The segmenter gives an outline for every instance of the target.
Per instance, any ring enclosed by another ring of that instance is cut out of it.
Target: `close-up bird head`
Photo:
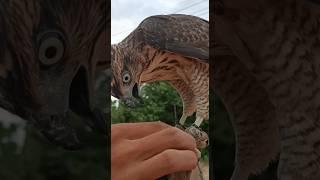
[[[102,121],[98,111],[94,110],[93,101],[94,76],[96,65],[100,59],[105,58],[104,52],[100,51],[105,45],[105,33],[105,1],[62,1],[33,0],[29,3],[13,0],[0,3],[1,17],[5,17],[5,19],[0,18],[0,35],[1,39],[0,48],[0,107],[27,120],[32,124],[45,136],[51,141],[68,149],[78,148],[80,144],[76,134],[70,124],[70,115],[71,111],[90,122]]]
[[[141,84],[141,75],[143,68],[140,61],[144,58],[137,53],[131,50],[124,51],[120,45],[112,45],[111,56],[111,65],[113,73],[112,72],[113,76],[111,84],[111,95],[125,103],[129,107],[134,107],[142,103],[142,99],[139,95],[139,88]]]

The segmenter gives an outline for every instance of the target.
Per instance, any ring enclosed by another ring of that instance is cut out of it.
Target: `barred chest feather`
[[[144,51],[144,55],[147,62],[145,62],[145,69],[141,75],[140,82],[144,83],[165,80],[163,81],[182,80],[188,84],[197,88],[201,87],[196,87],[200,81],[208,81],[208,68],[209,68],[208,64],[199,62],[199,60],[194,59],[181,56],[181,55],[166,51],[158,50],[150,47],[146,47]],[[206,85],[201,83],[200,83],[202,85]]]

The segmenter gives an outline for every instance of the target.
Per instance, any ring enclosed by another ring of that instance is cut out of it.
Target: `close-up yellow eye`
[[[124,73],[122,79],[123,77],[122,81],[123,80],[124,83],[129,83],[131,79],[131,77],[129,73],[127,72]]]

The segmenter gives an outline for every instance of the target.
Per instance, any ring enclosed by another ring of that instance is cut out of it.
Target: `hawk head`
[[[113,76],[111,84],[111,94],[125,103],[128,107],[134,107],[137,105],[142,103],[142,99],[139,95],[139,88],[141,83],[140,78],[141,74],[143,70],[143,63],[141,63],[144,57],[137,52],[133,50],[121,47],[119,43],[118,45],[111,45],[111,65],[113,73],[112,72]]]
[[[101,58],[105,58],[105,52],[100,51],[105,45],[106,4],[104,0],[87,1],[83,0],[72,0],[68,1],[60,0],[53,1],[45,0],[11,0],[0,2],[0,70],[0,107],[20,116],[34,125],[51,141],[68,149],[74,149],[79,147],[80,143],[75,132],[70,124],[70,115],[71,111],[90,121],[101,121],[99,113],[92,105],[95,69],[96,65]]]

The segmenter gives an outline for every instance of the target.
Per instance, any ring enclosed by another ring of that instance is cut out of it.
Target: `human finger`
[[[156,155],[151,158],[144,161],[144,163],[141,163],[139,168],[141,169],[141,180],[145,178],[142,177],[148,177],[148,180],[152,179],[156,179],[163,176],[176,172],[187,171],[194,169],[197,165],[197,157],[194,151],[186,150],[185,150],[168,149]],[[147,171],[145,170],[148,169]]]
[[[171,126],[160,121],[156,121],[158,122],[149,122],[129,123],[125,123],[113,124],[111,128],[111,139],[118,138],[124,138],[132,140],[134,139],[138,139],[164,129],[167,128],[171,127]]]
[[[134,140],[133,144],[137,147],[139,154],[137,154],[140,158],[147,159],[167,149],[188,150],[192,150],[196,149],[196,142],[194,138],[190,135],[179,129],[178,128],[170,127],[152,134],[148,136],[146,136],[140,139]]]

